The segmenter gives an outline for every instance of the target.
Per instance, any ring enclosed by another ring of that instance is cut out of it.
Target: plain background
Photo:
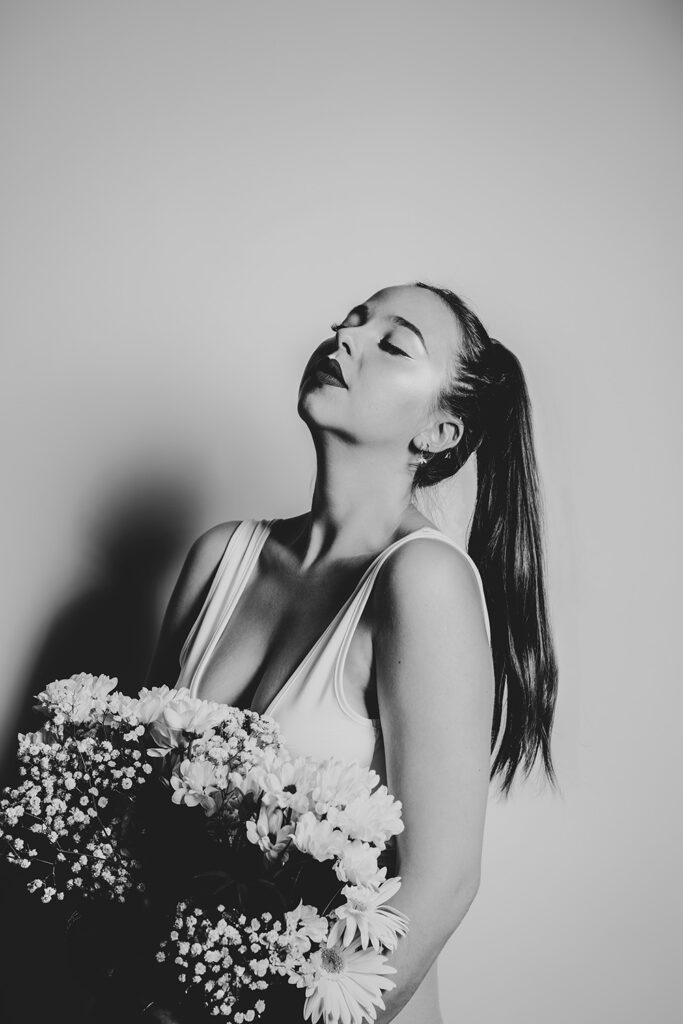
[[[305,2],[30,2],[0,5],[2,328],[2,601],[0,628],[4,741],[11,739],[25,697],[62,670],[118,673],[124,686],[140,685],[164,605],[190,543],[201,531],[225,519],[292,515],[308,509],[314,470],[313,445],[295,410],[298,379],[308,355],[352,305],[386,285],[420,278],[456,289],[523,362],[531,395],[546,510],[550,597],[561,675],[554,743],[560,795],[531,779],[505,804],[491,794],[480,892],[439,961],[446,1024],[668,1023],[680,1019],[680,557],[681,135],[683,8],[674,2]],[[461,525],[467,510],[468,467],[446,511]]]

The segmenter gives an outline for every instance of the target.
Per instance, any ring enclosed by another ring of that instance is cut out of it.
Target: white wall
[[[550,589],[561,674],[555,742],[561,797],[527,784],[506,804],[490,800],[481,890],[440,961],[446,1022],[529,1024],[673,1023],[682,1010],[674,953],[680,946],[680,673],[679,668],[681,487],[675,444],[680,432],[681,6],[672,2],[371,2],[25,2],[0,6],[2,326],[3,574],[0,644],[6,736],[26,691],[60,644],[82,660],[69,671],[136,671],[149,642],[145,616],[158,617],[192,538],[221,519],[294,514],[307,508],[315,462],[307,431],[296,415],[296,387],[305,360],[333,320],[381,286],[421,278],[453,287],[471,301],[491,332],[520,355],[531,390],[547,512]],[[118,588],[100,571],[105,541],[130,557]],[[84,663],[103,647],[121,652],[122,665]],[[157,561],[140,565],[141,553],[153,549]]]

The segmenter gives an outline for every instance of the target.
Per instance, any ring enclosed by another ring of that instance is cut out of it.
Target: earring
[[[430,450],[427,448],[420,449],[420,454],[417,460],[419,464],[424,464],[428,462],[428,459],[426,453],[430,453]]]

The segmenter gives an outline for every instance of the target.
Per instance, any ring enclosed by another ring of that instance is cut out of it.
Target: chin
[[[329,411],[331,404],[326,393],[336,389],[312,386],[309,381],[300,388],[297,404],[297,412],[300,418],[310,426],[323,427],[329,427],[333,425],[330,419]]]
[[[315,417],[311,415],[311,404],[315,405],[314,397],[312,393],[313,390],[310,385],[310,382],[304,382],[300,387],[297,402],[297,413],[304,422],[316,422]]]

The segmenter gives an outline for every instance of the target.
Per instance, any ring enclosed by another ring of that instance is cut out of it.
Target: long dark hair
[[[542,535],[543,513],[533,437],[530,399],[519,359],[501,343],[491,338],[477,317],[454,291],[419,281],[413,283],[438,295],[450,307],[460,327],[461,345],[455,357],[452,374],[437,397],[436,406],[462,419],[465,432],[447,458],[446,452],[436,453],[416,470],[412,488],[426,488],[454,474],[476,451],[477,496],[466,549],[480,570],[489,614],[495,681],[495,696],[491,740],[492,754],[500,738],[500,746],[491,767],[490,779],[502,774],[501,792],[507,796],[521,762],[528,777],[540,751],[546,776],[554,787],[557,783],[551,756],[550,741],[557,691],[558,670],[549,620]],[[505,725],[501,725],[505,703]]]

